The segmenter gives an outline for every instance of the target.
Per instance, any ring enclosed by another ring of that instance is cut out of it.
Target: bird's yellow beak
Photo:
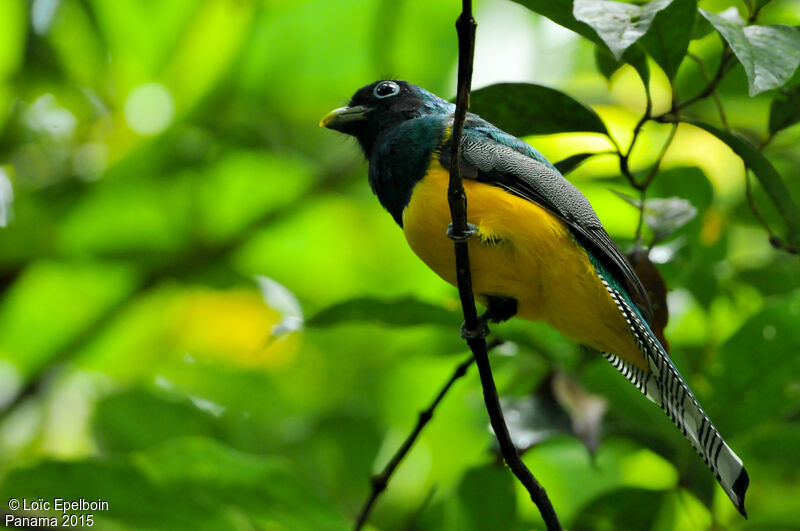
[[[367,115],[371,110],[370,108],[358,105],[359,106],[345,107],[339,108],[332,111],[322,118],[319,126],[341,131],[349,124],[360,121],[365,120]]]

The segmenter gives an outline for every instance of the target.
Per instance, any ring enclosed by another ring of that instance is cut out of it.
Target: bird
[[[467,220],[474,234],[467,242],[474,297],[487,308],[482,321],[501,322],[516,316],[525,320],[545,322],[588,349],[599,352],[646,397],[660,406],[695,449],[740,513],[747,519],[744,503],[749,478],[741,460],[726,443],[704,411],[651,329],[652,312],[646,291],[627,259],[605,230],[587,198],[544,157],[530,145],[474,114],[467,113],[461,138],[461,166],[467,205]],[[454,248],[447,234],[451,216],[447,199],[455,105],[412,83],[384,78],[358,89],[345,107],[335,109],[322,118],[320,126],[355,137],[368,163],[368,180],[375,195],[402,230],[412,251],[443,280],[457,286]]]

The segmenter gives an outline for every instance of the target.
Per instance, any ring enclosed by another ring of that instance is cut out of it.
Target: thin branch
[[[715,88],[711,94],[714,100],[722,124],[725,130],[730,130],[730,129],[719,93]],[[703,77],[707,84],[711,84],[711,77],[708,70],[706,61],[700,56],[687,51],[687,56],[694,60],[697,63]]]
[[[653,164],[645,177],[640,184],[643,191],[651,184],[659,169],[664,157],[676,135],[677,129],[679,125],[677,121],[672,124],[672,127],[668,136],[662,147],[656,160]]]
[[[617,150],[619,157],[620,170],[632,187],[641,190],[629,166],[629,160],[644,125],[651,118],[652,110],[652,99],[649,87],[645,83],[646,108],[644,113],[633,129],[632,136],[627,152],[622,154],[618,146]]]
[[[635,238],[637,250],[642,248],[642,233],[644,222],[647,189],[653,181],[657,174],[664,157],[676,134],[678,122],[674,122],[667,139],[664,143],[655,161],[642,181],[638,183],[638,188],[640,192],[639,217],[636,230]]]
[[[355,531],[359,531],[367,521],[370,513],[379,495],[386,489],[389,480],[396,469],[408,453],[425,426],[432,418],[435,410],[454,383],[466,374],[468,369],[475,360],[471,356],[458,365],[455,371],[428,408],[419,413],[417,422],[415,427],[380,473],[371,478],[371,494],[362,507],[354,527]],[[493,347],[503,342],[498,340],[491,345]]]
[[[545,491],[523,463],[512,441],[505,422],[491,371],[485,338],[479,331],[481,327],[474,301],[469,263],[468,248],[469,237],[474,234],[474,228],[467,224],[467,199],[464,191],[460,169],[461,139],[468,106],[473,63],[476,24],[472,16],[472,0],[462,0],[462,11],[456,23],[459,45],[458,89],[457,104],[451,136],[452,151],[448,197],[452,220],[452,225],[448,232],[454,241],[458,287],[465,320],[465,334],[479,370],[485,402],[491,423],[503,455],[511,470],[526,488],[540,512],[548,530],[562,530],[557,515]]]
[[[683,109],[700,100],[714,93],[718,85],[722,80],[728,71],[728,67],[733,56],[733,54],[729,47],[726,44],[721,55],[719,67],[715,75],[707,85],[700,93],[677,105],[677,108],[672,110],[672,112]]]

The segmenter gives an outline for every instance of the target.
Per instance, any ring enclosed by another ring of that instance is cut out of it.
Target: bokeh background
[[[0,16],[0,513],[34,514],[7,510],[7,499],[103,499],[111,510],[93,515],[99,529],[348,529],[369,491],[368,478],[386,462],[467,351],[458,334],[457,294],[413,256],[400,232],[369,191],[364,163],[354,141],[318,127],[320,116],[344,103],[358,87],[388,75],[414,82],[447,98],[454,96],[458,2],[438,0],[266,0],[1,0]],[[588,356],[547,327],[511,322],[493,330],[510,341],[492,359],[517,439],[533,446],[523,456],[549,493],[563,522],[575,529],[799,529],[800,520],[800,271],[797,257],[773,248],[746,201],[743,163],[724,144],[697,128],[681,125],[650,192],[653,197],[686,199],[698,212],[652,252],[669,290],[669,336],[674,360],[750,473],[749,522],[741,518],[671,422],[601,359]],[[527,529],[543,527],[533,504],[499,465],[474,369],[451,390],[377,505],[370,524],[379,529]],[[595,110],[623,145],[644,108],[644,92],[635,71],[626,65],[607,80],[598,72],[591,43],[510,1],[476,1],[477,45],[474,88],[509,80],[533,82],[559,89]],[[594,157],[568,176],[592,201],[610,234],[628,249],[635,233],[639,212],[613,192],[632,193],[612,155]],[[749,99],[744,71],[737,66],[719,86],[731,126],[757,141],[765,138],[772,91]],[[776,134],[764,150],[799,199],[800,127]],[[553,162],[577,153],[610,149],[603,135],[571,133],[527,138]],[[632,162],[635,170],[648,167],[670,127],[648,123]],[[794,0],[775,0],[763,9],[760,22],[800,25],[800,7]],[[676,81],[684,96],[705,86],[695,62],[685,61]],[[714,64],[722,46],[718,35],[711,33],[691,43],[690,51]],[[669,83],[655,66],[651,82],[656,113],[669,109]],[[783,226],[756,184],[754,198],[777,231]],[[699,5],[713,12],[746,6],[738,1],[702,0]],[[698,116],[717,119],[710,100],[691,109]]]

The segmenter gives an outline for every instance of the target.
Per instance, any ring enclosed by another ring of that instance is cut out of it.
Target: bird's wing
[[[652,315],[650,302],[645,290],[630,264],[619,248],[606,232],[589,202],[578,189],[563,177],[548,161],[526,143],[501,131],[483,120],[473,115],[468,119],[462,139],[462,172],[465,177],[504,188],[513,194],[540,205],[560,218],[568,225],[576,238],[606,269],[613,276],[612,280],[624,287],[632,300],[649,323]],[[443,165],[449,168],[450,150],[446,145],[440,152],[440,159]]]

